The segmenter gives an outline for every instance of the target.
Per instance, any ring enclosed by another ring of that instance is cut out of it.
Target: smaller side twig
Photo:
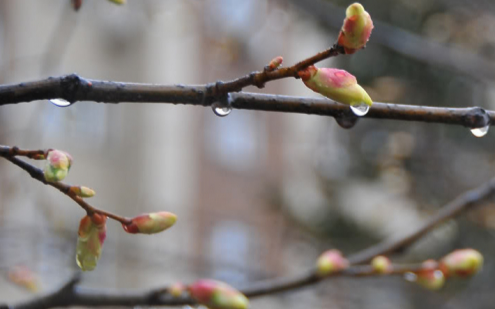
[[[130,219],[97,208],[92,206],[80,197],[71,192],[71,186],[61,182],[50,182],[46,181],[42,170],[26,162],[15,157],[16,155],[29,157],[46,152],[43,150],[21,150],[16,147],[11,147],[0,145],[0,156],[4,158],[25,171],[33,178],[44,184],[55,188],[70,198],[86,211],[89,216],[95,213],[106,216],[123,224],[128,225],[132,223]]]

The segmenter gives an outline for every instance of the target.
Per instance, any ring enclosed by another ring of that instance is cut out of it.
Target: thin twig
[[[383,242],[368,248],[348,257],[352,265],[349,269],[325,278],[318,277],[314,268],[306,272],[294,276],[271,279],[257,282],[240,291],[250,298],[296,289],[315,284],[322,280],[340,276],[351,276],[355,277],[376,275],[369,265],[355,265],[367,262],[374,256],[390,254],[400,249],[404,249],[446,220],[451,219],[472,208],[495,194],[495,177],[486,183],[472,190],[466,192],[445,206],[425,224],[413,232],[397,240]],[[32,300],[28,303],[8,308],[23,309],[34,308],[33,304],[43,304],[40,309],[57,307],[76,306],[124,306],[128,307],[135,306],[177,306],[194,304],[193,300],[186,296],[176,298],[166,292],[168,287],[133,294],[118,292],[112,292],[83,288],[76,288],[69,294],[70,298],[63,298],[63,302],[52,296],[61,294],[57,292],[36,300]],[[421,269],[421,265],[407,265],[403,266],[395,265],[392,275],[399,275],[409,271],[417,271]],[[44,301],[50,299],[51,303]]]
[[[128,294],[103,292],[96,290],[74,286],[78,282],[72,279],[69,283],[65,284],[62,288],[42,297],[34,299],[25,303],[5,308],[18,309],[29,309],[33,308],[42,309],[47,309],[57,307],[82,306],[100,307],[109,306],[123,306],[127,307],[140,306],[174,306],[193,305],[197,303],[186,295],[175,297],[169,294],[166,289],[162,289],[151,292]],[[371,266],[367,265],[363,265],[353,266],[345,270],[331,275],[331,277],[352,277],[387,276],[402,275],[407,272],[415,272],[423,270],[422,264],[412,264],[410,265],[392,265],[392,270],[386,274],[380,274],[375,272]],[[244,294],[249,297],[254,297],[264,295],[262,294],[254,294],[244,290]]]
[[[41,154],[45,154],[45,150],[21,150],[16,147],[12,147],[0,145],[0,156],[4,158],[25,171],[30,174],[31,177],[43,183],[43,184],[51,186],[57,189],[69,197],[85,210],[89,215],[96,213],[106,216],[119,222],[126,225],[131,224],[131,220],[127,218],[96,208],[87,203],[85,200],[71,192],[71,186],[61,182],[50,182],[46,181],[42,170],[26,162],[15,157],[16,155],[29,157]]]
[[[217,88],[206,85],[191,86],[181,85],[162,85],[127,83],[86,79],[73,74],[70,75],[11,85],[0,85],[0,105],[58,98],[64,99],[70,102],[85,101],[90,101],[110,103],[165,103],[209,106],[218,99],[209,92]],[[447,108],[381,103],[375,102],[366,116],[361,118],[391,119],[400,120],[430,122],[460,125],[471,128],[479,128],[495,123],[495,111],[488,111],[479,107],[459,108]],[[285,112],[332,116],[338,119],[355,117],[347,105],[340,104],[324,98],[309,98],[288,96],[247,93],[231,93],[229,103],[232,108],[239,109]],[[284,72],[289,72],[281,69],[273,72],[258,73],[262,76],[273,76],[264,74],[289,74]],[[237,81],[218,85],[219,89],[235,87],[226,85],[238,85]],[[244,85],[245,79],[238,83]]]

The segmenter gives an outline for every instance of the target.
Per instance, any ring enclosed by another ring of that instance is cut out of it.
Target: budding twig
[[[94,207],[87,203],[85,200],[78,196],[71,190],[72,186],[61,182],[52,182],[46,181],[42,170],[24,161],[17,158],[16,156],[25,156],[29,158],[35,157],[39,155],[43,155],[47,152],[44,150],[21,150],[16,147],[12,147],[0,145],[0,156],[11,162],[30,174],[31,177],[43,183],[43,184],[51,186],[57,189],[69,197],[87,212],[88,216],[95,213],[106,216],[125,225],[131,224],[131,220],[120,216]]]
[[[385,274],[378,274],[371,265],[355,265],[366,262],[378,255],[392,253],[399,249],[404,249],[443,222],[471,209],[495,193],[495,177],[486,183],[472,190],[468,191],[446,205],[424,225],[402,238],[392,241],[386,241],[373,246],[348,257],[349,261],[353,264],[348,268],[324,278],[318,276],[315,269],[294,276],[271,279],[254,283],[240,292],[251,298],[295,289],[314,284],[322,280],[342,276],[356,277],[380,275],[401,275],[407,272],[419,272],[424,268],[424,264],[398,265],[391,265],[391,271]],[[26,303],[11,307],[5,306],[5,308],[27,309],[34,308],[46,309],[57,307],[80,306],[152,306],[156,305],[171,306],[191,305],[195,302],[187,296],[175,297],[168,293],[169,287],[134,294],[85,289],[81,288],[75,288],[69,293],[61,293],[57,291],[41,298],[32,300]],[[4,156],[1,150],[6,148],[0,147],[0,155]],[[7,159],[17,159],[11,157]]]

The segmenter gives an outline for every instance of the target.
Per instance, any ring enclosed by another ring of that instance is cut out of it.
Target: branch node
[[[465,126],[471,128],[482,128],[490,125],[490,117],[489,115],[483,108],[479,107],[473,107],[465,114],[463,118]]]

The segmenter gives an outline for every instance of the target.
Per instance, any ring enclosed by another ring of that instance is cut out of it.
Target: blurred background
[[[95,206],[129,217],[145,212],[164,210],[176,213],[180,219],[169,231],[153,236],[125,234],[117,223],[110,221],[102,257],[95,271],[84,274],[82,285],[93,288],[143,290],[204,277],[219,279],[240,288],[259,280],[298,273],[312,267],[321,251],[336,247],[348,255],[389,237],[397,237],[417,227],[434,212],[462,192],[489,180],[495,173],[495,129],[482,138],[475,138],[466,127],[362,118],[350,131],[342,128],[330,117],[234,110],[228,117],[217,118],[210,108],[162,104],[101,104],[83,101],[64,109],[42,101],[0,107],[0,143],[28,149],[56,148],[68,151],[76,159],[66,182],[92,187],[98,194],[89,201]],[[99,0],[85,0],[79,12],[74,11],[69,0],[0,0],[0,83],[14,83],[75,72],[87,78],[133,82],[197,84],[231,79],[264,67],[274,56],[282,55],[288,66],[334,44],[348,5],[354,1],[284,0],[129,0],[125,7]],[[423,105],[495,109],[495,2],[488,0],[362,0],[376,25],[366,50],[324,61],[320,66],[344,68],[354,74],[375,101]],[[393,260],[409,262],[441,257],[455,248],[472,247],[485,254],[484,272],[467,281],[450,280],[443,290],[433,293],[398,277],[357,279],[337,278],[311,287],[251,300],[253,308],[476,308],[492,308],[494,302],[495,200],[438,229]],[[85,212],[64,195],[31,179],[24,171],[0,159],[0,301],[12,304],[36,295],[13,283],[8,274],[18,266],[29,268],[38,279],[41,294],[55,289],[76,271],[75,252],[78,225]],[[245,89],[287,95],[318,96],[297,80],[289,79],[268,83],[266,89]]]

